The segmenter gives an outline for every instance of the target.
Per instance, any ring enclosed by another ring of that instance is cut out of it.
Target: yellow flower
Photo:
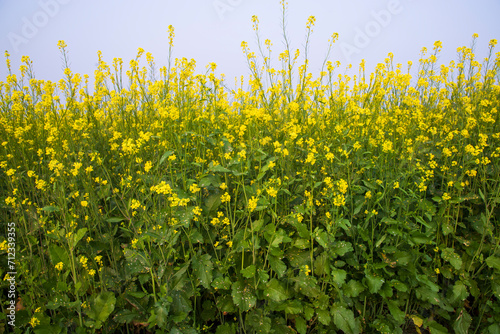
[[[225,194],[221,196],[221,202],[223,203],[230,202],[231,198],[231,197],[228,192],[225,192]]]
[[[451,199],[451,195],[450,197],[448,193],[444,193],[442,197],[443,200],[445,201]]]
[[[372,198],[372,194],[371,191],[367,191],[365,195],[365,198],[369,199]]]
[[[88,202],[86,201],[81,201],[81,206],[83,207],[87,207],[88,206]]]
[[[228,241],[226,244],[227,246],[231,248],[233,246],[233,242],[232,241]]]
[[[62,271],[63,269],[63,265],[65,265],[61,262],[60,262],[55,265],[55,269],[59,270],[57,271]]]
[[[393,189],[398,189],[399,187],[399,182],[395,181],[397,182],[394,182]]]
[[[132,247],[132,248],[136,248],[137,246],[136,245],[138,241],[138,240],[139,239],[135,238],[131,241]]]
[[[40,320],[38,318],[34,317],[32,317],[30,321],[30,325],[33,327],[36,327],[39,323],[40,325]]]
[[[147,161],[145,165],[144,169],[146,173],[150,171],[152,169],[152,165],[151,161]]]
[[[256,209],[257,205],[258,199],[256,199],[253,195],[252,198],[249,200],[248,207],[250,211],[251,212],[252,212]]]
[[[274,198],[277,196],[277,191],[272,187],[271,187],[266,190],[269,195]]]
[[[194,184],[191,184],[190,188],[190,192],[194,194],[200,191],[201,189],[196,183],[192,183]]]

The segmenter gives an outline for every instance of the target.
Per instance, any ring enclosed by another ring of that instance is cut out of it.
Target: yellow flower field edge
[[[315,22],[312,17],[307,21],[306,60],[296,69],[300,52],[287,49],[278,56],[282,69],[271,68],[271,42],[258,39],[260,58],[242,43],[252,76],[232,89],[216,73],[216,64],[210,64],[203,75],[195,74],[195,60],[172,59],[174,29],[169,30],[169,65],[156,70],[154,57],[140,49],[126,71],[120,58],[107,65],[100,54],[92,88],[88,77],[73,73],[68,66],[70,55],[63,40],[58,44],[65,63],[64,78],[56,82],[35,79],[33,62],[25,56],[18,74],[13,72],[6,52],[8,76],[0,85],[0,243],[2,296],[9,290],[7,254],[16,251],[16,333],[390,333],[500,333],[500,183],[499,54],[494,55],[495,40],[490,41],[488,58],[477,62],[472,48],[459,48],[457,61],[445,66],[436,64],[442,43],[436,42],[429,56],[423,48],[416,78],[409,75],[412,64],[393,64],[392,54],[368,76],[362,63],[356,76],[336,74],[341,64],[327,61],[317,78],[308,72],[307,43]],[[16,249],[10,249],[7,236],[8,222],[16,223]],[[8,332],[7,303],[2,302],[0,331]],[[258,19],[254,17],[254,29],[259,38]]]

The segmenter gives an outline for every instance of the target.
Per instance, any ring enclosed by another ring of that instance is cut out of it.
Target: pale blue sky
[[[194,58],[197,62],[198,73],[205,72],[205,66],[212,61],[218,64],[217,74],[225,73],[231,87],[236,76],[249,74],[240,46],[242,40],[247,41],[251,50],[258,51],[251,21],[252,14],[259,16],[262,41],[268,37],[273,43],[273,51],[276,66],[278,54],[283,50],[280,22],[281,12],[279,0],[85,0],[0,0],[0,50],[9,50],[16,73],[22,56],[27,54],[33,60],[37,79],[57,80],[62,78],[62,64],[57,44],[61,39],[67,42],[72,71],[92,75],[96,66],[98,49],[103,52],[104,60],[110,63],[114,57],[121,57],[128,66],[128,61],[134,58],[139,47],[152,53],[158,66],[166,65],[168,53],[168,38],[167,27],[172,24],[176,31],[174,57]],[[287,23],[292,49],[303,48],[307,18],[313,14],[317,19],[310,45],[310,70],[314,76],[318,74],[327,50],[329,37],[335,32],[340,33],[329,60],[340,60],[343,70],[350,62],[357,69],[361,59],[367,59],[367,70],[372,71],[376,64],[383,61],[389,52],[393,52],[396,62],[418,61],[421,47],[431,48],[435,40],[443,41],[443,49],[440,61],[446,64],[456,59],[456,48],[470,45],[473,33],[479,33],[475,52],[481,59],[486,56],[489,39],[500,39],[500,1],[496,0],[329,0],[289,0]],[[6,66],[0,63],[0,81],[5,80]]]

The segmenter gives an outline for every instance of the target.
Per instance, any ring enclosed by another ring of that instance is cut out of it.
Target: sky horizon
[[[284,50],[281,26],[281,6],[279,0],[208,0],[188,0],[181,2],[154,0],[136,2],[131,0],[99,2],[95,0],[83,2],[72,0],[34,0],[30,1],[0,1],[0,46],[9,52],[14,74],[18,73],[22,55],[29,56],[33,62],[36,79],[57,81],[63,77],[63,65],[57,43],[60,39],[66,41],[71,71],[92,76],[97,66],[97,52],[102,51],[104,61],[111,65],[113,58],[123,58],[125,70],[130,60],[136,57],[138,47],[152,53],[158,68],[168,64],[168,26],[173,25],[175,29],[173,57],[193,59],[198,63],[196,73],[205,73],[207,64],[214,62],[218,65],[216,75],[225,74],[227,85],[234,87],[234,78],[244,74],[247,79],[250,73],[240,44],[245,40],[251,50],[259,54],[251,19],[254,14],[258,17],[262,44],[266,38],[272,41],[273,66],[279,69],[278,55]],[[350,74],[356,73],[360,62],[365,59],[367,72],[372,72],[377,63],[383,62],[389,52],[394,53],[394,63],[402,63],[405,70],[407,61],[412,61],[414,70],[418,65],[421,48],[426,47],[431,51],[435,41],[439,40],[444,44],[438,62],[446,65],[457,58],[456,48],[463,46],[469,47],[474,33],[478,34],[475,51],[480,63],[487,54],[489,41],[500,37],[500,23],[495,15],[500,12],[500,1],[484,0],[479,4],[464,0],[457,1],[445,0],[436,1],[426,0],[355,0],[345,3],[337,0],[312,2],[289,0],[286,22],[292,53],[296,48],[302,52],[298,65],[302,65],[307,18],[315,15],[316,21],[310,41],[308,58],[310,62],[309,70],[315,78],[319,73],[328,49],[328,40],[334,32],[340,35],[330,54],[329,61],[341,61],[339,75],[352,63]],[[7,70],[5,62],[0,66],[0,81],[5,81]]]

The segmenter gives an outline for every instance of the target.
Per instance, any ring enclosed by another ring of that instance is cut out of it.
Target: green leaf
[[[271,255],[269,255],[269,263],[271,267],[271,269],[277,273],[279,279],[280,278],[284,275],[284,274],[287,268],[287,267],[283,261],[276,257]]]
[[[451,297],[448,298],[449,302],[453,305],[458,305],[462,303],[469,295],[467,288],[463,282],[459,281],[457,281],[453,287]]]
[[[398,324],[398,325],[402,325],[405,321],[405,312],[401,311],[399,307],[395,301],[393,300],[387,300],[386,302],[388,306],[389,310],[391,314],[394,318]]]
[[[161,166],[161,165],[168,157],[174,153],[174,151],[168,151],[164,153],[160,159],[158,165],[158,167]]]
[[[113,320],[119,323],[123,324],[132,322],[132,321],[141,318],[140,314],[135,311],[126,309],[121,309],[123,310],[118,311],[116,315],[113,318]]]
[[[282,307],[280,307],[280,310],[285,310],[285,313],[288,314],[299,314],[303,312],[303,309],[301,301],[295,299],[295,300],[288,301],[284,302]]]
[[[253,288],[251,286],[247,285],[240,281],[237,281],[232,284],[232,296],[234,304],[242,311],[244,312],[248,311],[256,305],[256,297],[253,292]]]
[[[331,246],[331,251],[336,254],[340,256],[342,256],[349,252],[353,251],[353,248],[351,243],[350,242],[342,241],[336,241],[338,242],[334,242],[332,248]]]
[[[462,266],[462,261],[459,255],[454,252],[454,249],[450,248],[446,248],[442,250],[441,256],[444,260],[449,262],[456,270],[460,270]]]
[[[496,257],[492,255],[485,259],[487,265],[490,267],[500,271],[500,258]]]
[[[211,172],[220,172],[227,173],[232,171],[226,168],[221,166],[222,165],[218,165],[216,166],[210,167],[209,170]]]
[[[256,267],[255,265],[251,265],[247,267],[246,268],[241,270],[241,274],[246,278],[251,278],[255,276],[256,271]]]
[[[360,333],[360,331],[354,317],[354,313],[350,310],[339,304],[335,303],[331,309],[331,313],[333,316],[333,321],[336,327],[337,327],[345,333],[348,334],[355,334]]]
[[[43,211],[50,212],[59,212],[60,210],[60,208],[56,206],[46,206],[42,208]]]
[[[296,283],[295,290],[300,293],[311,298],[317,298],[321,293],[318,283],[315,277],[309,276],[300,276],[293,279]]]
[[[72,247],[75,248],[77,244],[83,237],[87,231],[87,228],[80,228],[75,235],[73,240],[72,241]]]
[[[421,286],[415,290],[417,298],[421,299],[421,300],[429,302],[434,305],[439,305],[440,301],[441,303],[441,299],[440,297],[437,293],[426,286]]]
[[[220,276],[216,278],[215,278],[211,284],[212,286],[213,287],[218,290],[227,290],[231,288],[231,282],[228,276]]]
[[[203,286],[208,289],[212,281],[212,277],[213,264],[211,260],[211,256],[208,254],[204,254],[201,256],[197,255],[193,257],[192,266],[193,264],[193,270],[195,275],[200,281]]]
[[[43,325],[37,325],[35,329],[33,330],[35,334],[59,334],[61,331],[61,327],[56,325],[50,325],[47,324]]]
[[[265,289],[264,290],[264,295],[268,298],[277,302],[280,302],[285,300],[289,297],[288,296],[286,289],[278,280],[273,278],[267,284]]]
[[[107,292],[103,292],[96,296],[93,302],[90,307],[90,310],[86,313],[90,318],[96,321],[96,328],[101,328],[102,324],[109,316],[113,311],[115,307],[116,299],[114,293],[109,291]]]
[[[124,220],[125,220],[125,218],[113,217],[106,219],[106,222],[111,223],[118,223]]]
[[[327,326],[330,324],[331,320],[330,314],[327,310],[323,310],[319,309],[321,310],[317,310],[318,319],[323,325]]]
[[[488,333],[491,334],[500,334],[500,325],[498,324],[493,324],[488,327]]]
[[[337,283],[337,284],[339,288],[344,284],[347,274],[347,273],[345,270],[333,267],[331,269],[331,276],[334,282]]]
[[[218,326],[216,331],[215,334],[235,334],[236,332],[233,325],[232,327],[231,324],[227,323],[223,324]]]
[[[207,208],[208,212],[212,212],[216,210],[219,206],[221,204],[220,195],[216,194],[212,194],[206,199],[205,204]]]
[[[365,288],[361,282],[354,280],[350,280],[344,287],[343,289],[346,296],[355,298],[355,297],[359,296],[359,294],[365,290]]]
[[[429,329],[431,334],[444,334],[448,333],[448,330],[443,326],[435,321],[433,321],[429,323]]]
[[[297,332],[300,334],[306,334],[307,332],[307,324],[303,317],[298,316],[300,317],[295,318],[295,323]]]
[[[321,229],[317,230],[313,232],[314,238],[322,247],[327,248],[328,248],[328,238],[329,240],[328,234],[323,230]]]
[[[367,285],[369,289],[370,293],[377,293],[380,289],[385,281],[382,276],[370,274],[366,274],[365,276]]]
[[[65,250],[61,247],[55,244],[50,244],[49,247],[49,251],[50,257],[54,266],[59,263],[62,262],[64,265],[64,267],[69,268],[70,266],[70,262],[69,257]]]
[[[459,314],[459,315],[453,324],[453,328],[456,334],[467,334],[472,321],[471,317],[465,309],[462,309]]]

